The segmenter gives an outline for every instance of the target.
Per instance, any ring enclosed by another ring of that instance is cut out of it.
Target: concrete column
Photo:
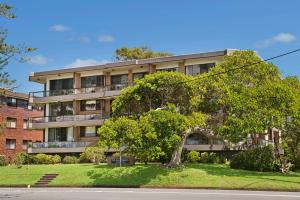
[[[156,71],[156,66],[152,64],[149,64],[149,73],[152,74],[150,73],[155,73]]]
[[[78,115],[80,112],[80,100],[74,100],[73,103],[73,113],[74,115]]]
[[[74,73],[74,88],[81,88],[81,77],[80,73]]]
[[[111,106],[110,99],[106,99],[104,100],[105,102],[104,110],[105,114],[106,114],[110,113],[111,109]]]
[[[111,77],[110,72],[106,72],[105,75],[105,84],[106,86],[110,86],[111,84]]]
[[[186,74],[185,73],[185,61],[182,61],[178,63],[178,72]]]
[[[133,76],[132,69],[129,69],[128,72],[128,83],[129,87],[131,85],[133,85]]]
[[[73,127],[73,133],[74,141],[79,141],[80,139],[80,127]]]

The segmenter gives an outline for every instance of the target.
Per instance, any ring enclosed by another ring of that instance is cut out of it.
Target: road
[[[39,200],[105,200],[179,200],[197,200],[201,199],[218,200],[272,200],[281,200],[300,199],[300,192],[276,192],[254,191],[221,190],[216,190],[178,189],[139,189],[95,188],[28,188],[30,189],[22,188],[0,188],[0,200]]]

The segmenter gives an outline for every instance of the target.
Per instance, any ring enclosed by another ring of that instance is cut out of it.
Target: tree
[[[122,154],[121,154],[124,147],[126,147],[126,151],[130,153],[131,152],[135,152],[141,137],[140,136],[140,129],[138,123],[134,120],[127,117],[121,116],[123,117],[116,118],[112,118],[108,120],[98,129],[98,133],[100,137],[99,142],[100,146],[105,148],[106,147],[115,149],[120,151],[120,166],[121,164],[121,160]]]
[[[174,167],[181,164],[181,154],[186,137],[194,131],[201,131],[205,130],[205,117],[200,113],[194,113],[194,99],[199,90],[196,91],[194,85],[191,81],[194,77],[183,75],[185,74],[174,72],[158,72],[154,74],[147,75],[144,79],[138,80],[134,86],[124,89],[121,94],[113,103],[113,117],[119,117],[125,114],[135,118],[140,119],[139,124],[142,125],[142,139],[141,139],[143,147],[140,148],[140,157],[144,157],[145,160],[165,156],[165,159],[169,162],[167,166]],[[177,126],[181,123],[176,124],[179,120],[182,124],[182,126]],[[167,143],[163,144],[159,143],[159,141],[164,141]],[[143,150],[154,152],[149,154]],[[170,109],[170,105],[174,105],[172,109]],[[168,124],[172,124],[173,125],[168,128]],[[167,111],[159,111],[157,110],[169,110]],[[166,127],[162,128],[166,123]]]
[[[116,61],[124,61],[138,59],[154,58],[159,57],[171,56],[172,54],[165,52],[158,52],[151,50],[151,48],[147,46],[143,46],[139,47],[134,47],[132,48],[124,47],[116,49],[114,57]]]
[[[290,89],[290,91],[292,98],[289,108],[290,112],[286,113],[286,122],[282,128],[282,136],[284,140],[285,146],[285,153],[290,161],[291,161],[295,164],[296,168],[300,168],[300,83],[297,77],[285,77],[287,78],[283,79],[283,83],[287,89]]]
[[[0,28],[0,88],[12,89],[15,82],[14,80],[11,80],[9,75],[7,72],[3,71],[5,66],[7,66],[9,62],[13,59],[17,60],[18,61],[24,61],[24,57],[19,57],[17,56],[36,50],[33,48],[28,48],[23,46],[19,46],[11,45],[7,43],[7,31],[4,27]],[[4,3],[0,3],[0,16],[4,19],[12,19],[16,18],[15,14],[12,11],[12,7]]]
[[[264,62],[252,51],[236,51],[232,55],[224,57],[224,61],[214,67],[208,74],[200,75],[197,80],[198,87],[205,91],[199,101],[199,105],[198,109],[212,117],[210,127],[218,134],[229,141],[234,143],[242,141],[250,134],[259,134],[271,127],[275,127],[280,128],[284,121],[284,117],[285,109],[290,101],[289,99],[290,95],[289,91],[281,84],[281,79],[279,71],[273,64]],[[250,66],[243,69],[237,70],[232,70],[240,66]],[[254,63],[260,63],[253,66],[250,65]],[[218,76],[209,76],[214,74],[218,74]]]

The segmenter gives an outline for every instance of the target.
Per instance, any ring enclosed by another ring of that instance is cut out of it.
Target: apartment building
[[[28,94],[16,93],[2,89],[0,89],[0,103],[1,101],[0,110],[0,121],[1,125],[0,142],[0,155],[4,155],[9,162],[13,159],[14,155],[20,152],[26,152],[33,142],[43,142],[43,131],[39,130],[32,130],[31,127],[30,118],[40,116],[44,113],[43,112],[40,107],[30,106],[28,103]]]
[[[31,73],[29,79],[31,81],[36,82],[44,85],[44,90],[37,92],[30,92],[29,102],[33,105],[41,105],[45,107],[44,117],[32,118],[32,128],[37,129],[44,130],[44,141],[40,143],[34,143],[28,153],[79,153],[83,151],[86,146],[96,145],[98,141],[96,130],[110,115],[112,102],[120,93],[122,89],[133,84],[135,80],[143,77],[147,74],[154,73],[158,71],[174,71],[191,75],[195,75],[208,72],[215,64],[221,62],[224,56],[230,54],[233,50],[226,49],[221,51],[155,58],[111,63],[99,65],[57,70]],[[206,136],[198,134],[193,134],[187,139],[185,147],[189,150],[210,151],[219,151],[225,148],[223,142],[214,138],[207,138]]]

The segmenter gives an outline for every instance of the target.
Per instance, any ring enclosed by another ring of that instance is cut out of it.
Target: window
[[[92,87],[103,86],[104,84],[104,76],[102,75],[98,75],[96,76],[91,76],[85,77],[81,77],[81,88],[87,88]]]
[[[134,73],[133,76],[133,81],[143,78],[144,78],[144,76],[148,73],[144,72],[141,72],[143,73]]]
[[[14,139],[6,139],[6,149],[15,149],[16,147],[16,140]]]
[[[113,85],[128,84],[128,75],[126,74],[122,75],[115,75],[111,76],[111,84]]]
[[[16,107],[17,105],[17,99],[15,98],[8,97],[7,100],[7,106],[11,106]]]
[[[200,64],[190,65],[186,66],[186,74],[189,75],[194,75],[192,76],[208,72],[210,68],[214,66],[216,64],[214,63],[209,63],[205,64]]]
[[[64,128],[49,128],[48,131],[49,131],[48,134],[48,141],[51,142],[60,142],[67,141],[67,128],[63,127]]]
[[[209,144],[209,140],[208,139],[205,135],[201,134],[192,134],[187,138],[186,143],[188,145],[194,145]]]
[[[177,68],[165,68],[163,69],[157,69],[157,71],[171,72],[174,72],[178,71]]]
[[[22,149],[24,150],[28,149],[28,148],[32,143],[32,141],[30,140],[23,140],[22,145]]]
[[[28,101],[26,100],[21,99],[17,99],[17,107],[26,108],[27,110],[28,106]]]
[[[26,119],[24,119],[23,122],[23,129],[28,129],[29,127],[29,121]]]
[[[60,102],[58,103],[53,103],[49,104],[49,110],[50,116],[56,116],[69,115],[73,115],[73,102]]]
[[[80,136],[83,137],[93,137],[97,136],[97,128],[98,130],[99,126],[85,126],[83,127],[84,126],[80,127]]]
[[[50,80],[50,90],[49,94],[50,96],[61,95],[65,95],[72,94],[73,92],[73,78],[68,78],[66,79]]]
[[[16,118],[7,118],[6,123],[6,127],[9,128],[16,128],[17,120]]]
[[[101,110],[101,100],[84,100],[80,102],[80,105],[81,111],[90,111]]]

